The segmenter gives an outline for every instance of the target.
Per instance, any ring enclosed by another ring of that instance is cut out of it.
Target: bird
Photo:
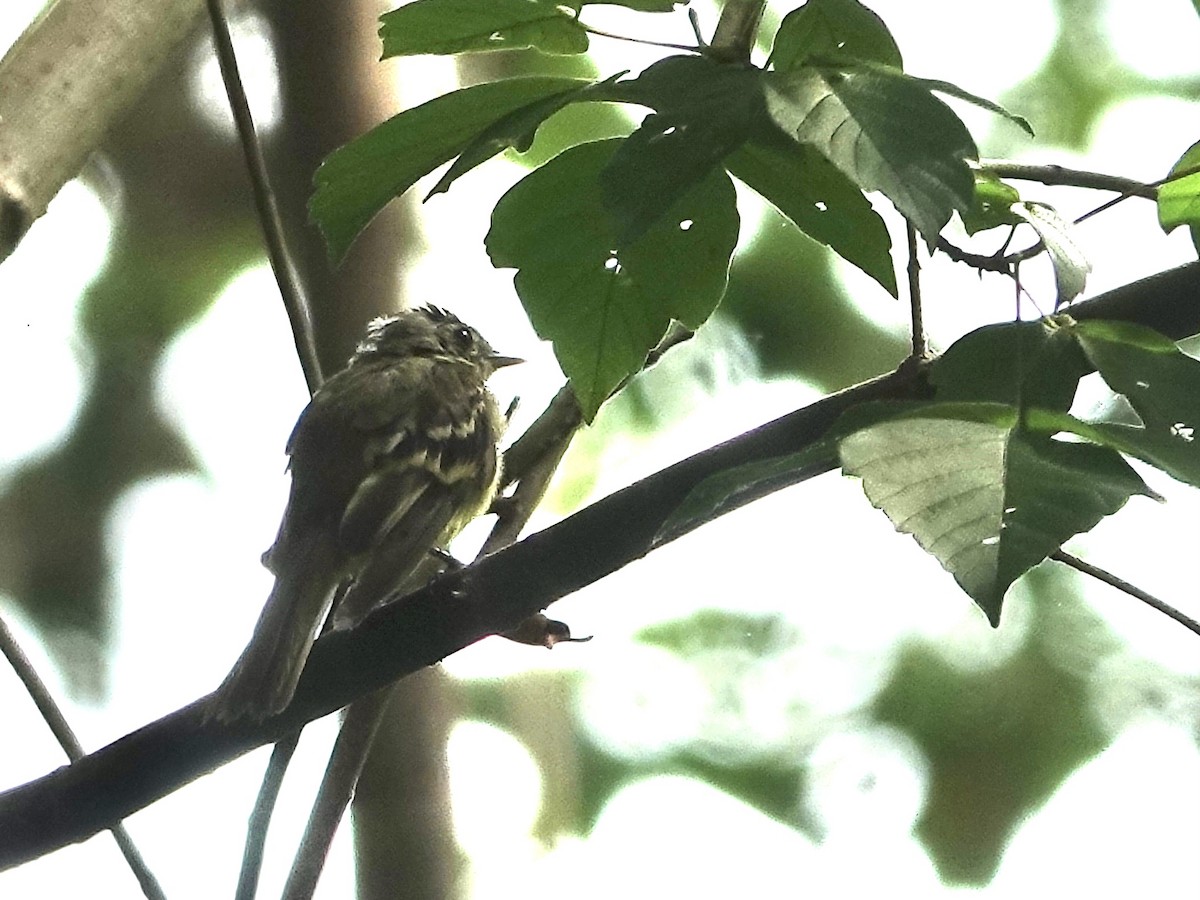
[[[332,618],[334,628],[351,627],[392,593],[434,551],[492,504],[500,477],[501,457],[498,448],[507,421],[485,383],[496,370],[522,361],[496,353],[480,333],[440,306],[426,305],[372,321],[348,363],[320,387],[300,415],[286,445],[292,484],[278,534],[262,561],[276,578],[248,645],[206,707],[205,719],[227,723],[246,719],[260,721],[281,712],[291,700],[313,641],[340,585],[352,579]]]

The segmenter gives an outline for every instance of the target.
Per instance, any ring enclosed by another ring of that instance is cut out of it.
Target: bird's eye
[[[461,348],[466,348],[470,346],[472,342],[472,331],[466,326],[460,326],[454,333],[455,340]]]

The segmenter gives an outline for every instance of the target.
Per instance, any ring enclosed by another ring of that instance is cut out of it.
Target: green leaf
[[[1013,226],[1025,220],[1011,212],[1011,206],[1021,200],[1019,190],[986,171],[974,171],[975,180],[973,201],[970,209],[961,217],[967,233],[973,235],[999,226]]]
[[[1003,596],[1013,581],[1062,546],[1071,536],[1089,530],[1104,517],[1118,511],[1133,494],[1155,496],[1117,452],[1105,447],[1060,441],[1020,428],[1017,408],[994,404],[953,404],[941,410],[930,406],[856,432],[841,440],[840,451],[844,472],[861,478],[868,498],[903,532],[912,534],[919,544],[940,561],[995,625],[999,625]]]
[[[1011,205],[1010,210],[1034,228],[1046,248],[1051,260],[1055,277],[1057,292],[1055,308],[1071,302],[1084,290],[1091,265],[1073,239],[1070,233],[1071,226],[1061,218],[1053,208],[1047,205],[1030,201],[1022,201]]]
[[[915,82],[923,85],[931,91],[945,94],[972,104],[1009,120],[1026,132],[1030,137],[1034,136],[1033,128],[1025,118],[1011,112],[999,104],[972,93],[950,82],[935,79],[913,78]]]
[[[899,295],[890,251],[891,239],[885,225],[861,191],[812,147],[785,142],[767,142],[753,139],[726,158],[725,165],[728,171],[771,203],[809,237],[827,246],[874,279],[894,297]]]
[[[694,329],[712,313],[724,292],[729,262],[737,238],[738,223],[733,186],[724,172],[714,171],[681,199],[635,243],[620,244],[617,224],[603,203],[598,177],[620,144],[619,139],[581,145],[567,150],[517,183],[496,205],[486,243],[494,266],[518,268],[514,283],[537,334],[551,342],[588,421],[623,379],[639,370],[673,318]]]
[[[509,113],[539,99],[578,88],[587,81],[561,77],[527,77],[482,84],[458,90],[396,115],[328,156],[314,175],[315,192],[310,202],[310,216],[324,234],[332,261],[340,261],[357,235],[390,200],[403,194],[420,178],[461,152],[478,134]]]
[[[1061,327],[1056,321],[1037,320],[1033,322],[1008,323],[988,325],[967,334],[953,344],[933,363],[930,379],[935,388],[937,401],[995,402],[1022,408],[1033,406],[1065,412],[1071,407],[1080,379],[1093,368],[1081,352],[1070,329]]]
[[[804,5],[786,15],[776,34],[769,62],[776,70],[787,71],[797,68],[812,58],[874,61],[900,69],[904,66],[900,52],[887,26],[879,16],[856,0],[809,0]]]
[[[492,51],[531,47],[547,53],[565,55],[587,52],[589,36],[568,8],[576,4],[546,0],[416,0],[381,16],[379,34],[383,44],[383,58],[423,54],[454,54],[470,51]]]
[[[837,451],[831,440],[821,440],[796,453],[744,464],[711,475],[695,486],[661,526],[653,541],[655,545],[669,541],[727,511],[780,488],[834,467]]]
[[[1170,171],[1171,176],[1186,172],[1193,173],[1166,182],[1159,188],[1157,200],[1159,223],[1164,232],[1168,233],[1181,224],[1189,225],[1194,245],[1200,252],[1200,141],[1188,148]]]
[[[1092,426],[1098,434],[1096,441],[1149,464],[1179,481],[1200,488],[1200,455],[1195,448],[1196,434],[1189,426],[1174,432],[1110,422],[1098,422]]]
[[[964,159],[977,157],[976,147],[964,125],[950,109],[921,84],[896,71],[885,71],[882,67],[858,68],[844,71],[806,66],[792,72],[768,72],[765,76],[766,103],[770,117],[785,134],[801,143],[814,146],[864,191],[882,191],[932,244],[953,211],[967,212],[973,199],[973,176]]]
[[[763,118],[760,73],[757,69],[721,64],[703,57],[677,56],[657,62],[636,79],[617,85],[617,92],[625,99],[657,110],[646,117],[639,128],[622,144],[601,177],[604,201],[618,223],[620,243],[627,244],[637,239],[686,192],[707,176],[733,150],[745,142],[750,132]]]
[[[1200,487],[1200,362],[1184,353],[1168,338],[1144,326],[1112,321],[1075,322],[1071,330],[1087,357],[1111,388],[1125,397],[1142,420],[1142,429],[1103,423],[1096,425],[1122,449],[1157,466],[1182,481]]]
[[[582,85],[535,101],[512,112],[497,121],[482,132],[468,145],[428,194],[425,199],[447,190],[455,180],[499,153],[509,149],[526,152],[533,143],[538,129],[544,121],[570,104],[591,100],[605,100],[621,73],[602,82]]]

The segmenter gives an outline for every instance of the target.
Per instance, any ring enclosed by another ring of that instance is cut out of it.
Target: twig
[[[310,395],[315,393],[324,380],[316,348],[309,308],[299,284],[287,248],[277,204],[270,184],[265,161],[241,78],[226,18],[219,0],[206,0],[220,72],[245,158],[267,254],[289,320],[298,357]],[[267,830],[283,779],[301,734],[298,728],[276,744],[266,771],[249,821],[236,897],[240,900],[252,900],[257,890]]]
[[[582,422],[582,412],[570,386],[565,384],[555,396],[542,414],[505,453],[502,489],[524,478],[527,473],[543,456],[556,452],[554,448],[570,438]],[[691,339],[694,332],[674,321],[660,342],[651,350],[641,371],[645,371],[657,364],[670,349]],[[631,378],[625,378],[613,392],[614,396],[627,385]]]
[[[1122,177],[1052,165],[1035,165],[985,159],[979,161],[975,168],[1002,178],[1033,181],[1052,186],[1069,186],[1099,190],[1117,191],[1119,195],[1073,219],[1073,224],[1077,225],[1131,197],[1156,200],[1159,186],[1185,173],[1180,173],[1152,183],[1146,183]],[[979,270],[995,272],[1012,276],[1015,265],[1039,255],[1046,248],[1040,239],[1028,248],[1006,255],[1003,249],[991,255],[976,254],[962,249],[939,236],[936,247],[954,261],[964,263]]]
[[[32,663],[21,648],[6,622],[0,617],[0,650],[9,662],[47,725],[70,761],[74,762],[86,756],[84,749]],[[165,900],[165,894],[121,821],[110,829],[123,856],[138,882],[145,897],[151,900]]]
[[[483,556],[507,546],[515,541],[544,496],[555,471],[569,446],[576,430],[574,427],[560,436],[556,442],[548,445],[525,469],[512,495],[497,501],[497,521],[478,554]]]
[[[348,708],[340,729],[306,830],[282,895],[285,900],[309,900],[313,895],[335,833],[349,803],[394,687],[389,685],[353,702]]]
[[[289,319],[298,356],[310,394],[314,394],[324,380],[316,349],[308,306],[300,288],[284,241],[282,225],[274,195],[269,183],[265,162],[241,79],[228,27],[219,0],[206,0],[213,31],[214,44],[223,81],[246,161],[268,256]]]
[[[920,265],[918,257],[917,232],[913,224],[906,220],[908,263],[907,270],[911,319],[911,356],[915,359],[924,358],[928,352],[928,345],[923,320],[923,314],[920,284]]]
[[[1157,199],[1157,186],[1127,178],[1054,165],[1032,165],[992,159],[983,159],[978,162],[978,168],[999,177],[1017,180],[1033,181],[1052,186],[1069,186],[1099,190],[1107,190],[1131,197],[1135,196],[1152,200]]]
[[[264,849],[270,822],[287,769],[297,747],[301,731],[297,729],[275,744],[249,820],[239,879],[234,900],[253,900],[256,894],[264,855]]]
[[[1059,550],[1049,557],[1083,573],[1091,576],[1141,601],[1179,623],[1195,634],[1200,635],[1200,622],[1192,618],[1164,601],[1110,573],[1063,551]]]

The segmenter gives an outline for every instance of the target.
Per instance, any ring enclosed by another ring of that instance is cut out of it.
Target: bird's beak
[[[492,365],[493,369],[497,369],[522,363],[526,361],[521,358],[493,354],[488,359],[489,363]]]

